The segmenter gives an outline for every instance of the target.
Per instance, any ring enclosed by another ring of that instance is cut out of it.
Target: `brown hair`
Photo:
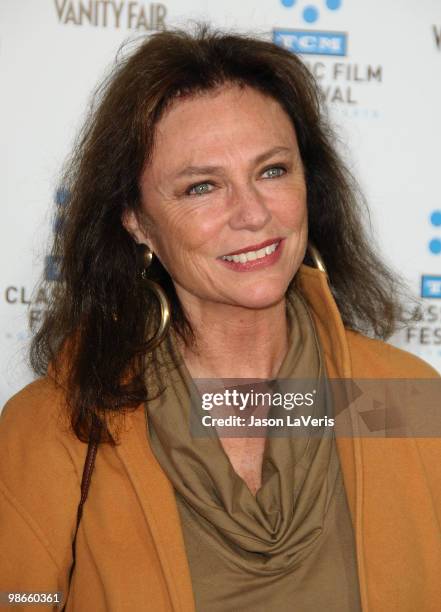
[[[50,363],[56,379],[63,367],[67,369],[64,384],[71,412],[72,428],[81,440],[87,440],[91,423],[137,406],[150,397],[145,382],[146,328],[155,326],[158,314],[154,299],[140,284],[136,244],[120,222],[124,210],[138,210],[140,200],[139,177],[151,154],[156,124],[167,106],[179,94],[191,94],[212,89],[226,83],[250,86],[277,99],[293,122],[305,171],[310,238],[320,252],[326,264],[331,288],[346,327],[382,338],[389,336],[404,319],[404,312],[397,297],[402,285],[376,255],[377,250],[365,233],[366,210],[356,184],[335,151],[335,138],[322,111],[319,92],[313,78],[299,58],[272,43],[252,37],[213,31],[208,26],[199,26],[194,33],[167,31],[151,35],[129,56],[120,60],[95,95],[95,103],[80,134],[63,176],[63,184],[71,194],[65,210],[63,227],[54,240],[52,256],[60,261],[61,282],[52,284],[51,299],[43,324],[34,337],[31,348],[31,363],[36,373],[45,374]],[[189,343],[192,329],[184,316],[169,276],[156,258],[148,275],[161,284],[171,302],[173,330]],[[104,428],[103,441],[114,441],[110,432]],[[67,363],[59,357],[66,354],[66,342],[69,347]]]

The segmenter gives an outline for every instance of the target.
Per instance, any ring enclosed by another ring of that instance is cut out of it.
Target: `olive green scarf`
[[[175,489],[198,612],[263,611],[298,611],[357,612],[360,608],[353,533],[333,435],[267,436],[263,459],[261,487],[254,496],[234,470],[217,436],[193,437],[190,430],[190,396],[195,394],[193,381],[182,361],[178,367],[170,370],[165,391],[159,398],[148,403],[146,412],[153,451]],[[278,374],[278,379],[313,379],[319,381],[325,376],[324,363],[315,329],[306,304],[300,294],[296,293],[286,309],[290,326],[289,348]],[[323,394],[314,407],[314,416],[329,416],[331,407]]]

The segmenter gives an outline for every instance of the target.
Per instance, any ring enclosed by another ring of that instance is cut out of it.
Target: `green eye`
[[[268,169],[264,171],[264,175],[267,175],[267,178],[276,178],[282,176],[286,171],[286,169],[281,166],[277,166],[269,168]]]
[[[186,192],[187,195],[203,195],[210,192],[211,190],[212,184],[210,183],[200,183],[194,185],[189,188]]]

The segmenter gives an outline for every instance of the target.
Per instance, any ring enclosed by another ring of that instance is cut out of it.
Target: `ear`
[[[131,209],[129,210],[124,210],[121,217],[121,221],[123,225],[126,230],[138,244],[146,244],[151,248],[150,242],[141,224],[135,211]]]

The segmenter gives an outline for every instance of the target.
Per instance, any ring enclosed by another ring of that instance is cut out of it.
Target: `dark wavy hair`
[[[300,59],[290,52],[270,42],[251,36],[219,32],[203,24],[192,33],[176,30],[157,33],[142,41],[132,54],[119,59],[108,77],[95,93],[91,110],[64,171],[63,184],[70,194],[61,231],[55,237],[51,253],[60,263],[60,281],[49,288],[51,297],[44,320],[31,345],[31,364],[37,375],[49,373],[64,387],[70,411],[72,428],[80,440],[87,441],[94,423],[102,423],[101,441],[115,443],[117,437],[111,433],[109,417],[119,416],[124,409],[133,409],[150,397],[146,382],[146,331],[158,323],[158,310],[154,298],[140,283],[137,246],[120,221],[125,210],[139,210],[140,198],[139,178],[151,155],[156,124],[169,104],[179,95],[193,95],[231,83],[254,88],[278,101],[293,121],[306,177],[309,236],[322,255],[327,268],[330,286],[346,327],[380,338],[387,338],[406,317],[398,297],[404,286],[377,256],[377,249],[364,229],[368,219],[364,202],[353,179],[336,152],[336,140],[321,106],[321,97],[315,81]],[[148,275],[161,284],[171,301],[172,328],[187,344],[192,338],[191,325],[185,318],[169,276],[156,257]]]

